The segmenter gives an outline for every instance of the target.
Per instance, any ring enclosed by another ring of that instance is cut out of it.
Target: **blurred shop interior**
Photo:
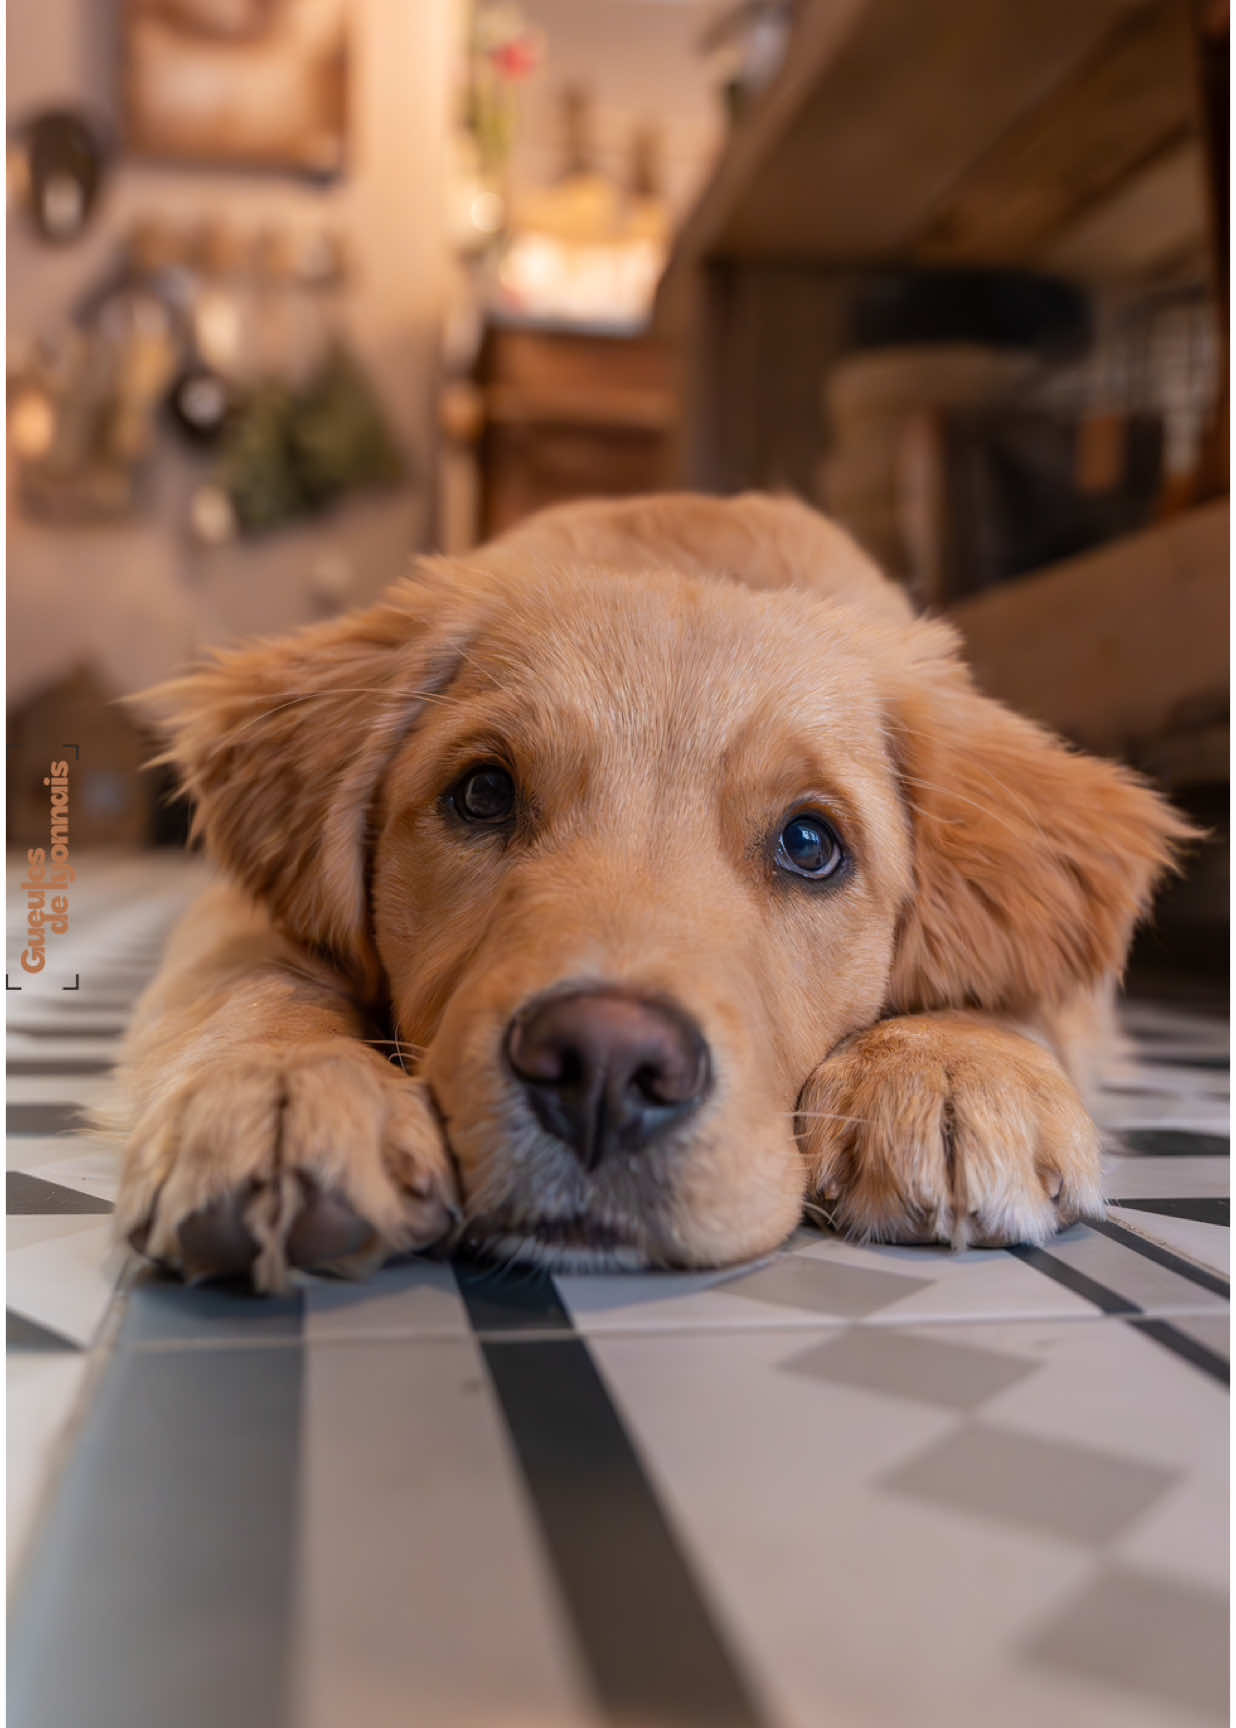
[[[78,740],[73,833],[77,847],[178,844],[186,819],[157,775],[139,773],[150,746],[117,702],[219,642],[286,629],[370,600],[422,548],[461,552],[547,502],[665,488],[785,488],[833,512],[923,604],[956,618],[983,686],[1085,746],[1121,756],[1156,777],[1211,830],[1138,953],[1148,971],[1226,977],[1228,745],[1228,0],[406,0],[44,0],[7,8],[9,833],[16,848],[39,843],[49,748]]]

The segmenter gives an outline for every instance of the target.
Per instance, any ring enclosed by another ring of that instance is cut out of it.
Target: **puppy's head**
[[[948,630],[813,597],[663,571],[460,569],[434,562],[367,613],[221,659],[159,695],[208,846],[298,940],[332,953],[360,991],[388,1004],[406,1064],[429,1085],[460,1174],[468,1239],[494,1252],[578,1265],[722,1264],[775,1246],[800,1217],[806,1170],[794,1136],[794,1104],[808,1074],[842,1038],[888,1011],[960,1004],[1016,1013],[1068,998],[1121,967],[1130,931],[1183,828],[1149,789],[1116,767],[1077,755],[972,690]]]

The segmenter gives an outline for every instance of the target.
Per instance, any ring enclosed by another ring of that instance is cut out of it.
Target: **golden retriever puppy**
[[[1078,1063],[1156,880],[1190,830],[1152,790],[1123,768],[1082,755],[975,691],[947,624],[921,620],[840,529],[794,501],[663,497],[551,509],[461,563],[430,558],[367,611],[219,657],[150,697],[224,880],[187,916],[137,1014],[120,1079],[118,1125],[127,1149],[119,1221],[145,1253],[191,1278],[239,1274],[276,1291],[294,1267],[362,1273],[392,1254],[443,1242],[561,1267],[714,1266],[770,1251],[808,1214],[860,1239],[977,1244],[1040,1242],[1068,1221],[1101,1213],[1099,1138],[1081,1096]]]

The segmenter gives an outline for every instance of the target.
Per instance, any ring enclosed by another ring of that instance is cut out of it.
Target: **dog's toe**
[[[246,1226],[245,1215],[250,1196],[239,1191],[212,1200],[182,1220],[177,1231],[183,1274],[187,1282],[195,1283],[248,1276],[259,1252],[259,1244]]]
[[[419,1090],[365,1047],[344,1045],[325,1059],[243,1064],[213,1068],[164,1104],[160,1116],[135,1135],[117,1212],[117,1230],[138,1252],[190,1282],[242,1278],[260,1292],[281,1293],[295,1270],[365,1277],[390,1257],[427,1246],[449,1234],[454,1220],[454,1179],[433,1113]]]
[[[307,1183],[308,1192],[306,1202],[289,1229],[286,1243],[287,1255],[291,1264],[303,1270],[329,1269],[357,1258],[367,1258],[378,1245],[378,1231],[356,1211],[339,1189],[326,1189]]]

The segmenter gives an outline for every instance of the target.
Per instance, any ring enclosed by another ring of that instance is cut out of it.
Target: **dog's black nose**
[[[536,997],[513,1017],[506,1035],[506,1060],[521,1082],[537,1118],[547,1130],[570,1146],[586,1169],[593,1171],[610,1152],[639,1150],[696,1106],[708,1092],[712,1074],[708,1046],[688,1015],[671,1005],[614,989],[590,988]]]

